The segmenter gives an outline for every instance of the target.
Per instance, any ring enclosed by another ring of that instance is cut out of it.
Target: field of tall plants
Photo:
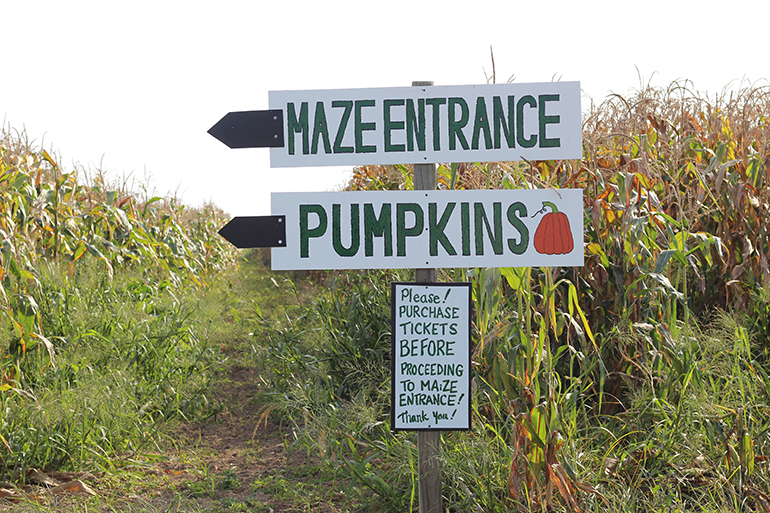
[[[766,220],[770,206],[770,89],[753,87],[709,97],[677,83],[665,88],[649,87],[584,108],[582,160],[509,163],[449,163],[438,166],[440,189],[581,188],[584,192],[585,266],[573,268],[440,269],[439,280],[473,283],[472,371],[472,430],[442,433],[441,457],[444,507],[450,512],[600,511],[770,511],[770,244]],[[225,277],[269,260],[265,252],[250,253],[248,265],[215,233],[227,219],[213,206],[190,210],[176,200],[108,183],[100,174],[88,181],[82,170],[64,171],[50,153],[27,143],[22,135],[5,131],[0,142],[0,304],[4,328],[0,333],[0,481],[24,483],[32,469],[114,468],[146,452],[163,452],[162,431],[171,420],[215,419],[225,405],[211,398],[229,346],[238,347],[239,363],[259,372],[261,424],[270,419],[288,429],[287,453],[305,455],[313,479],[345,497],[324,503],[324,511],[417,511],[417,434],[390,430],[390,282],[413,280],[411,271],[271,273],[266,286],[296,297],[296,302],[248,303]],[[349,190],[411,189],[410,166],[367,166],[354,169]],[[244,503],[230,502],[215,511],[243,511]],[[236,322],[243,329],[237,337],[223,325]],[[300,282],[312,283],[313,295],[301,292]],[[308,505],[284,511],[313,511]]]
[[[583,160],[477,164],[465,163],[439,165],[440,189],[582,188],[585,202],[585,266],[577,268],[442,269],[439,280],[473,282],[473,430],[447,433],[442,436],[443,494],[447,511],[770,511],[770,273],[767,223],[770,193],[770,89],[751,87],[720,96],[706,96],[676,83],[667,88],[648,87],[627,97],[613,96],[583,113],[584,153]],[[416,434],[389,431],[389,281],[411,279],[410,272],[316,273],[329,292],[282,324],[260,323],[255,330],[255,359],[270,364],[270,408],[294,422],[297,448],[319,456],[369,511],[417,511]],[[355,169],[350,190],[411,189],[411,170],[406,166],[368,166]]]
[[[100,172],[89,180],[85,169],[65,171],[51,154],[29,142],[24,134],[6,128],[0,134],[0,338],[0,482],[25,484],[31,472],[113,467],[121,459],[152,450],[159,440],[159,428],[172,419],[210,415],[218,406],[208,401],[211,374],[204,371],[216,362],[215,342],[201,337],[204,332],[196,328],[195,319],[202,316],[202,300],[211,283],[235,262],[236,254],[216,233],[225,216],[213,206],[190,210],[175,199],[148,195],[146,189],[132,191],[121,182],[109,183]]]

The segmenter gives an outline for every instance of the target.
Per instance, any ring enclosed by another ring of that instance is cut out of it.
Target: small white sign
[[[270,149],[271,167],[294,167],[424,163],[578,159],[582,157],[581,99],[579,82],[551,82],[545,83],[500,84],[324,90],[269,91],[269,109],[281,109],[284,114],[284,147]]]
[[[438,284],[392,283],[392,399],[391,420],[393,430],[470,430],[470,318],[471,304],[470,283],[446,283]]]
[[[446,268],[570,266],[583,266],[583,198],[581,189],[549,189],[516,190],[407,191],[356,191],[317,193],[272,193],[272,214],[286,217],[286,247],[272,248],[272,270]]]

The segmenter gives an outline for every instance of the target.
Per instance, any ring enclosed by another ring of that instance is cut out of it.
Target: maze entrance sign
[[[231,148],[270,147],[271,167],[292,167],[461,162],[579,159],[582,155],[580,93],[579,82],[538,83],[289,91],[269,91],[269,111],[230,112],[208,131]]]

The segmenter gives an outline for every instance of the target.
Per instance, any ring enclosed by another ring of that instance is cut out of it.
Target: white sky
[[[766,86],[768,76],[766,21],[770,12],[769,1],[584,1],[390,0],[383,2],[328,0],[193,1],[135,0],[131,2],[68,0],[0,0],[0,120],[60,156],[65,170],[80,165],[142,180],[148,174],[157,193],[175,192],[190,206],[211,201],[233,215],[269,215],[271,192],[320,191],[337,189],[352,168],[269,168],[269,149],[231,150],[206,133],[228,111],[268,109],[268,90],[409,86],[413,80],[431,80],[440,85],[480,84],[491,74],[490,45],[494,50],[498,83],[515,76],[515,82],[580,81],[584,92],[583,107],[603,100],[609,92],[626,93],[645,82],[664,87],[676,79],[689,79],[695,89],[713,94],[742,81]]]

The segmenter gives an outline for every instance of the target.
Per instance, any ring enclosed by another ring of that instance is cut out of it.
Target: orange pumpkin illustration
[[[571,252],[574,247],[574,242],[567,215],[559,211],[554,203],[545,201],[543,204],[543,208],[537,213],[544,212],[548,206],[552,211],[545,214],[538,226],[534,238],[534,246],[537,252],[541,254],[566,254]]]

